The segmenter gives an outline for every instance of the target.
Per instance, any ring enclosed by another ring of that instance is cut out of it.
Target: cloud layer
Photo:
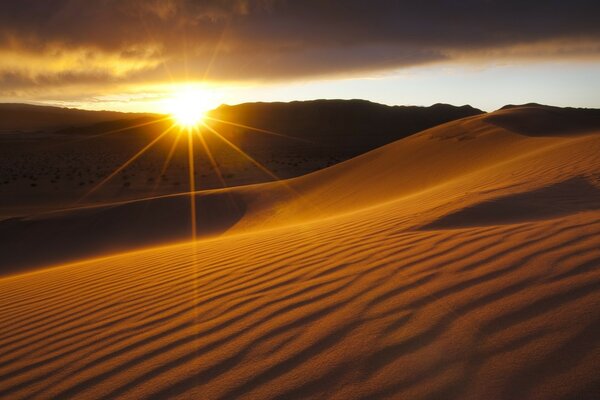
[[[447,60],[541,58],[563,59],[600,58],[600,2],[593,0],[547,1],[445,0],[416,1],[350,0],[94,0],[5,0],[0,3],[0,94],[14,94],[32,87],[54,87],[127,83],[151,83],[187,79],[204,79],[227,81],[298,79],[314,76],[335,76],[394,69],[403,67]]]

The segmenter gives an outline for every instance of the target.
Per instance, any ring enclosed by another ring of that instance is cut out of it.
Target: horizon
[[[356,98],[316,98],[309,99],[282,101],[250,101],[232,104],[228,103],[222,103],[213,108],[207,110],[207,112],[214,111],[223,106],[228,107],[233,107],[242,106],[248,104],[289,104],[297,102],[339,101],[362,101],[389,107],[411,107],[430,108],[437,105],[445,105],[458,108],[463,107],[468,107],[488,113],[492,113],[509,106],[525,106],[534,105],[546,107],[563,108],[596,109],[600,109],[600,107],[585,107],[563,106],[532,101],[524,103],[509,102],[495,109],[487,110],[481,107],[478,107],[472,104],[455,104],[440,102],[436,102],[428,105],[412,104],[392,104],[382,103],[366,99]],[[110,112],[128,114],[150,114],[166,116],[170,115],[170,112],[135,111],[123,111],[115,109],[99,109],[67,106],[59,104],[50,104],[42,102],[0,102],[0,105],[27,105],[45,107],[51,107],[77,111]]]
[[[584,0],[572,2],[545,2],[542,8],[534,3],[500,2],[450,4],[436,3],[436,7],[408,2],[374,1],[367,5],[359,1],[322,4],[243,0],[201,3],[186,0],[163,2],[107,1],[100,4],[62,0],[48,4],[33,1],[11,1],[0,3],[0,102],[20,102],[92,110],[167,113],[169,99],[186,89],[197,91],[205,109],[251,102],[284,102],[317,99],[363,99],[387,105],[467,104],[488,112],[509,104],[537,103],[565,107],[599,108],[600,32],[593,16],[600,12],[599,6]],[[513,9],[520,13],[520,18],[514,18]]]

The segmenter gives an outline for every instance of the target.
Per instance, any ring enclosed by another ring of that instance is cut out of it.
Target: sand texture
[[[199,193],[199,230],[207,236],[196,242],[186,241],[187,230],[167,226],[162,236],[132,240],[153,227],[123,219],[149,209],[156,218],[184,219],[188,196],[170,196],[39,215],[13,222],[13,235],[26,239],[25,223],[36,223],[25,248],[32,252],[47,239],[55,242],[46,254],[68,252],[67,243],[79,237],[82,261],[0,278],[0,399],[71,399],[154,398],[201,399],[595,399],[600,388],[600,123],[588,114],[533,106],[510,108],[443,124],[325,169],[290,180]],[[117,231],[138,250],[115,254],[92,254],[97,246],[109,246],[111,236]],[[100,213],[104,230],[84,233],[94,213]],[[55,223],[71,227],[65,237],[49,239]],[[544,136],[537,121],[552,113],[552,131]]]

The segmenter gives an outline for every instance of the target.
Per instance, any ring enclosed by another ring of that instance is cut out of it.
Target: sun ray
[[[227,21],[225,26],[222,31],[213,51],[210,59],[205,69],[204,76],[203,74],[202,82],[206,81],[206,80],[215,61],[219,52],[220,52],[226,33],[229,29],[230,25],[230,21]]]
[[[103,132],[98,134],[90,135],[75,141],[74,142],[86,140],[111,134],[116,133],[122,132],[142,127],[159,123],[170,119],[170,117],[166,116],[168,117],[164,117],[151,121],[133,125],[126,127],[112,130]]]
[[[141,12],[140,11],[138,16],[145,30],[149,40],[148,43],[157,43],[158,41],[155,37],[151,30],[149,28],[143,13]],[[167,75],[171,82],[174,82],[174,77],[170,69],[167,64],[167,58],[162,58],[161,63]]]
[[[196,217],[195,187],[195,171],[194,162],[193,139],[192,128],[187,128],[188,138],[188,160],[189,182],[190,205],[191,221],[191,230],[192,240],[195,241],[197,236]]]
[[[183,47],[184,66],[185,78],[186,81],[189,81],[189,73],[188,56],[188,52],[187,31],[185,25],[183,27],[183,33],[182,37]]]
[[[201,133],[197,132],[196,132],[203,147],[208,157],[210,163],[213,168],[216,172],[219,180],[224,188],[228,186],[227,185],[215,159],[206,142],[203,135]]]
[[[320,211],[320,208],[315,204],[309,201],[285,181],[280,178],[272,172],[266,167],[249,155],[236,145],[232,142],[226,138],[213,128],[204,121],[200,123],[203,126],[227,144],[233,149],[249,161],[263,172],[273,178],[275,182],[278,182],[284,188],[306,205]]]
[[[292,140],[299,141],[307,143],[315,143],[307,139],[291,136],[272,131],[254,127],[247,125],[236,123],[229,121],[216,118],[205,115],[204,119],[222,123],[251,130],[254,131],[267,134],[285,138]]]
[[[161,178],[165,173],[170,163],[170,162],[174,155],[176,149],[181,138],[181,132],[178,132],[173,141],[173,143],[171,147],[159,174],[158,177],[157,181],[153,189],[153,192],[156,192],[161,181]]]
[[[215,158],[206,141],[204,137],[200,132],[196,132],[205,151],[213,168],[216,172],[218,178],[221,184],[224,189],[229,187],[226,182],[218,165]],[[238,203],[235,200],[232,192],[226,191],[227,198],[233,207],[239,212],[240,210]]]
[[[81,202],[95,192],[115,176],[126,168],[137,159],[141,156],[155,144],[166,135],[175,127],[172,125],[164,131],[145,146],[114,171],[95,186],[77,201],[77,203]]]
[[[227,139],[205,122],[202,122],[201,124],[227,144],[237,152],[249,161],[263,172],[273,178],[274,180],[278,181],[282,180],[280,178],[259,162],[253,158],[232,142]]]
[[[111,134],[122,132],[154,124],[173,119],[169,116],[165,116],[151,121],[137,124],[117,129],[107,131],[96,134],[78,138],[59,143],[45,147],[47,149],[49,149],[81,142],[105,136]]]

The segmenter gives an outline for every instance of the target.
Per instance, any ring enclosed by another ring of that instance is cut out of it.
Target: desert
[[[286,398],[327,397],[360,398],[592,398],[597,382],[593,369],[597,359],[600,211],[600,121],[596,110],[565,110],[536,105],[527,105],[455,120],[417,133],[331,167],[288,180],[197,192],[198,227],[224,223],[209,219],[228,203],[203,198],[230,198],[243,211],[225,213],[234,220],[206,239],[141,249],[2,278],[2,396],[12,398]],[[187,195],[174,196],[95,207],[105,224],[128,223],[133,236],[165,222],[134,226],[135,221],[121,222],[142,208],[157,216],[171,215],[187,205]],[[74,209],[49,218],[74,226],[72,241],[85,233],[76,226],[89,227],[87,210]],[[544,137],[532,122],[546,113],[554,116],[563,128]],[[40,242],[57,228],[40,221]]]
[[[585,0],[419,1],[403,0],[1,0],[0,5],[0,400],[600,400],[600,2]]]

